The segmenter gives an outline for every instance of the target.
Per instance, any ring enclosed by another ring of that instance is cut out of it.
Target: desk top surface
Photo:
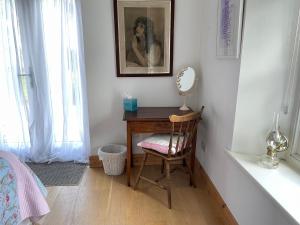
[[[182,111],[177,107],[138,107],[138,110],[134,112],[129,112],[125,111],[124,113],[123,120],[126,121],[169,121],[169,116],[174,114],[177,115],[183,115],[192,112],[192,110],[188,111]]]

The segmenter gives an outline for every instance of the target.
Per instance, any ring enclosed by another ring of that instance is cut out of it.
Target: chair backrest
[[[172,124],[172,128],[171,132],[169,145],[168,156],[171,157],[172,155],[185,154],[190,151],[192,150],[192,144],[195,134],[196,134],[197,126],[199,122],[202,118],[201,116],[204,109],[203,105],[201,109],[199,112],[193,112],[180,116],[176,115],[172,115],[169,117],[170,121]],[[175,147],[175,151],[174,153],[174,149]]]

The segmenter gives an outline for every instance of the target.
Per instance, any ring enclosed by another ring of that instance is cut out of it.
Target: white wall
[[[141,106],[178,106],[182,104],[182,100],[179,96],[176,87],[174,77],[144,78],[116,78],[114,34],[113,0],[83,0],[82,5],[84,35],[85,47],[88,97],[89,105],[89,114],[92,154],[95,154],[98,146],[110,143],[125,143],[126,131],[125,122],[122,121],[123,114],[122,103],[122,93],[127,92],[138,98],[138,104]],[[200,20],[200,14],[198,13],[201,7],[199,0],[189,0],[187,1],[176,1],[174,36],[174,74],[183,67],[189,65],[195,68],[198,73],[200,70],[200,29],[196,27]],[[195,105],[195,100],[192,99],[192,105]]]
[[[205,105],[204,122],[200,128],[197,155],[206,171],[212,180],[233,214],[241,225],[287,225],[291,223],[287,218],[262,191],[224,152],[225,148],[231,148],[233,133],[240,67],[240,60],[216,60],[217,0],[176,0],[174,46],[174,72],[186,65],[192,65],[201,75],[198,95],[194,95],[194,101],[198,101],[199,105]],[[115,57],[113,11],[112,0],[83,0],[82,3],[88,90],[91,142],[94,154],[98,145],[116,142],[125,143],[125,124],[122,120],[122,109],[121,94],[126,91],[138,97],[140,106],[172,106],[181,104],[181,100],[178,96],[174,82],[174,78],[117,78],[115,68]],[[259,20],[255,23],[251,22],[259,10],[254,6],[271,0],[252,0],[247,3],[246,14],[246,21],[249,26],[245,29],[251,31],[253,26],[259,26]],[[205,151],[200,147],[202,139],[206,146]]]
[[[264,49],[262,43],[256,47],[256,43],[252,43],[254,38],[262,39],[267,45],[272,46],[273,37],[268,35],[268,39],[263,38],[266,34],[267,29],[261,27],[277,17],[286,16],[287,6],[283,6],[280,13],[271,6],[281,0],[255,0],[247,1],[246,10],[244,42],[242,61],[238,60],[217,60],[216,56],[217,4],[218,0],[202,0],[201,23],[201,57],[202,79],[200,90],[200,104],[204,104],[206,107],[204,118],[204,123],[199,134],[197,155],[209,176],[215,185],[240,225],[288,225],[293,223],[269,198],[256,184],[248,175],[244,173],[241,169],[224,151],[231,148],[233,135],[237,97],[240,102],[240,88],[247,90],[249,84],[239,87],[239,78],[243,83],[245,70],[244,64],[251,65],[250,69],[256,69],[258,64],[263,64],[265,60],[261,62],[261,55],[265,54],[262,50],[275,54],[272,49]],[[237,112],[238,118],[236,123],[248,124],[244,128],[252,127],[253,121],[245,119],[240,121],[240,108],[246,107],[250,100],[253,105],[252,99],[243,98],[244,104],[243,106],[238,105]],[[285,37],[279,29],[279,33],[274,33],[276,43],[278,43],[277,38],[284,39]],[[249,91],[256,91],[259,96],[264,89],[250,89]],[[256,82],[256,86],[260,84],[260,80],[253,76],[252,82]],[[205,150],[202,149],[200,144],[203,139],[206,146]],[[248,112],[250,113],[255,112],[255,107]],[[246,55],[253,53],[252,58]],[[242,67],[240,78],[240,62]],[[278,69],[281,65],[277,65],[274,69]],[[268,65],[270,70],[274,65]],[[285,49],[281,46],[282,54]],[[239,88],[239,96],[236,96]],[[281,23],[287,22],[286,20]]]
[[[273,112],[280,112],[281,105],[289,73],[289,69],[294,39],[295,26],[299,5],[299,0],[265,0],[263,1],[256,0],[248,2],[247,7],[244,34],[243,52],[242,56],[238,95],[236,113],[233,143],[232,148],[235,151],[240,151],[248,153],[264,153],[266,144],[265,139],[269,129],[272,128]],[[283,113],[280,124],[283,131],[288,135],[288,124],[285,123]]]

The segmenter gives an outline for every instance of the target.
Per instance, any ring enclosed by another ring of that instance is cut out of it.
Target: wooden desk
[[[169,133],[171,130],[171,123],[169,120],[169,116],[173,114],[179,115],[183,115],[192,111],[180,111],[178,107],[139,107],[136,112],[124,112],[123,120],[127,122],[127,183],[130,187],[131,170],[132,162],[132,137],[134,133]],[[193,172],[194,172],[195,154],[196,144],[197,130],[195,137],[193,141],[193,150],[190,163]]]

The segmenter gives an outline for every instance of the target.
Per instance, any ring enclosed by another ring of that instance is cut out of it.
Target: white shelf
[[[258,165],[258,162],[260,157],[255,155],[250,155],[227,151],[230,156],[248,173],[271,198],[297,223],[300,224],[300,173],[295,169],[289,166],[286,162],[282,161],[277,169],[270,169],[264,168]]]

